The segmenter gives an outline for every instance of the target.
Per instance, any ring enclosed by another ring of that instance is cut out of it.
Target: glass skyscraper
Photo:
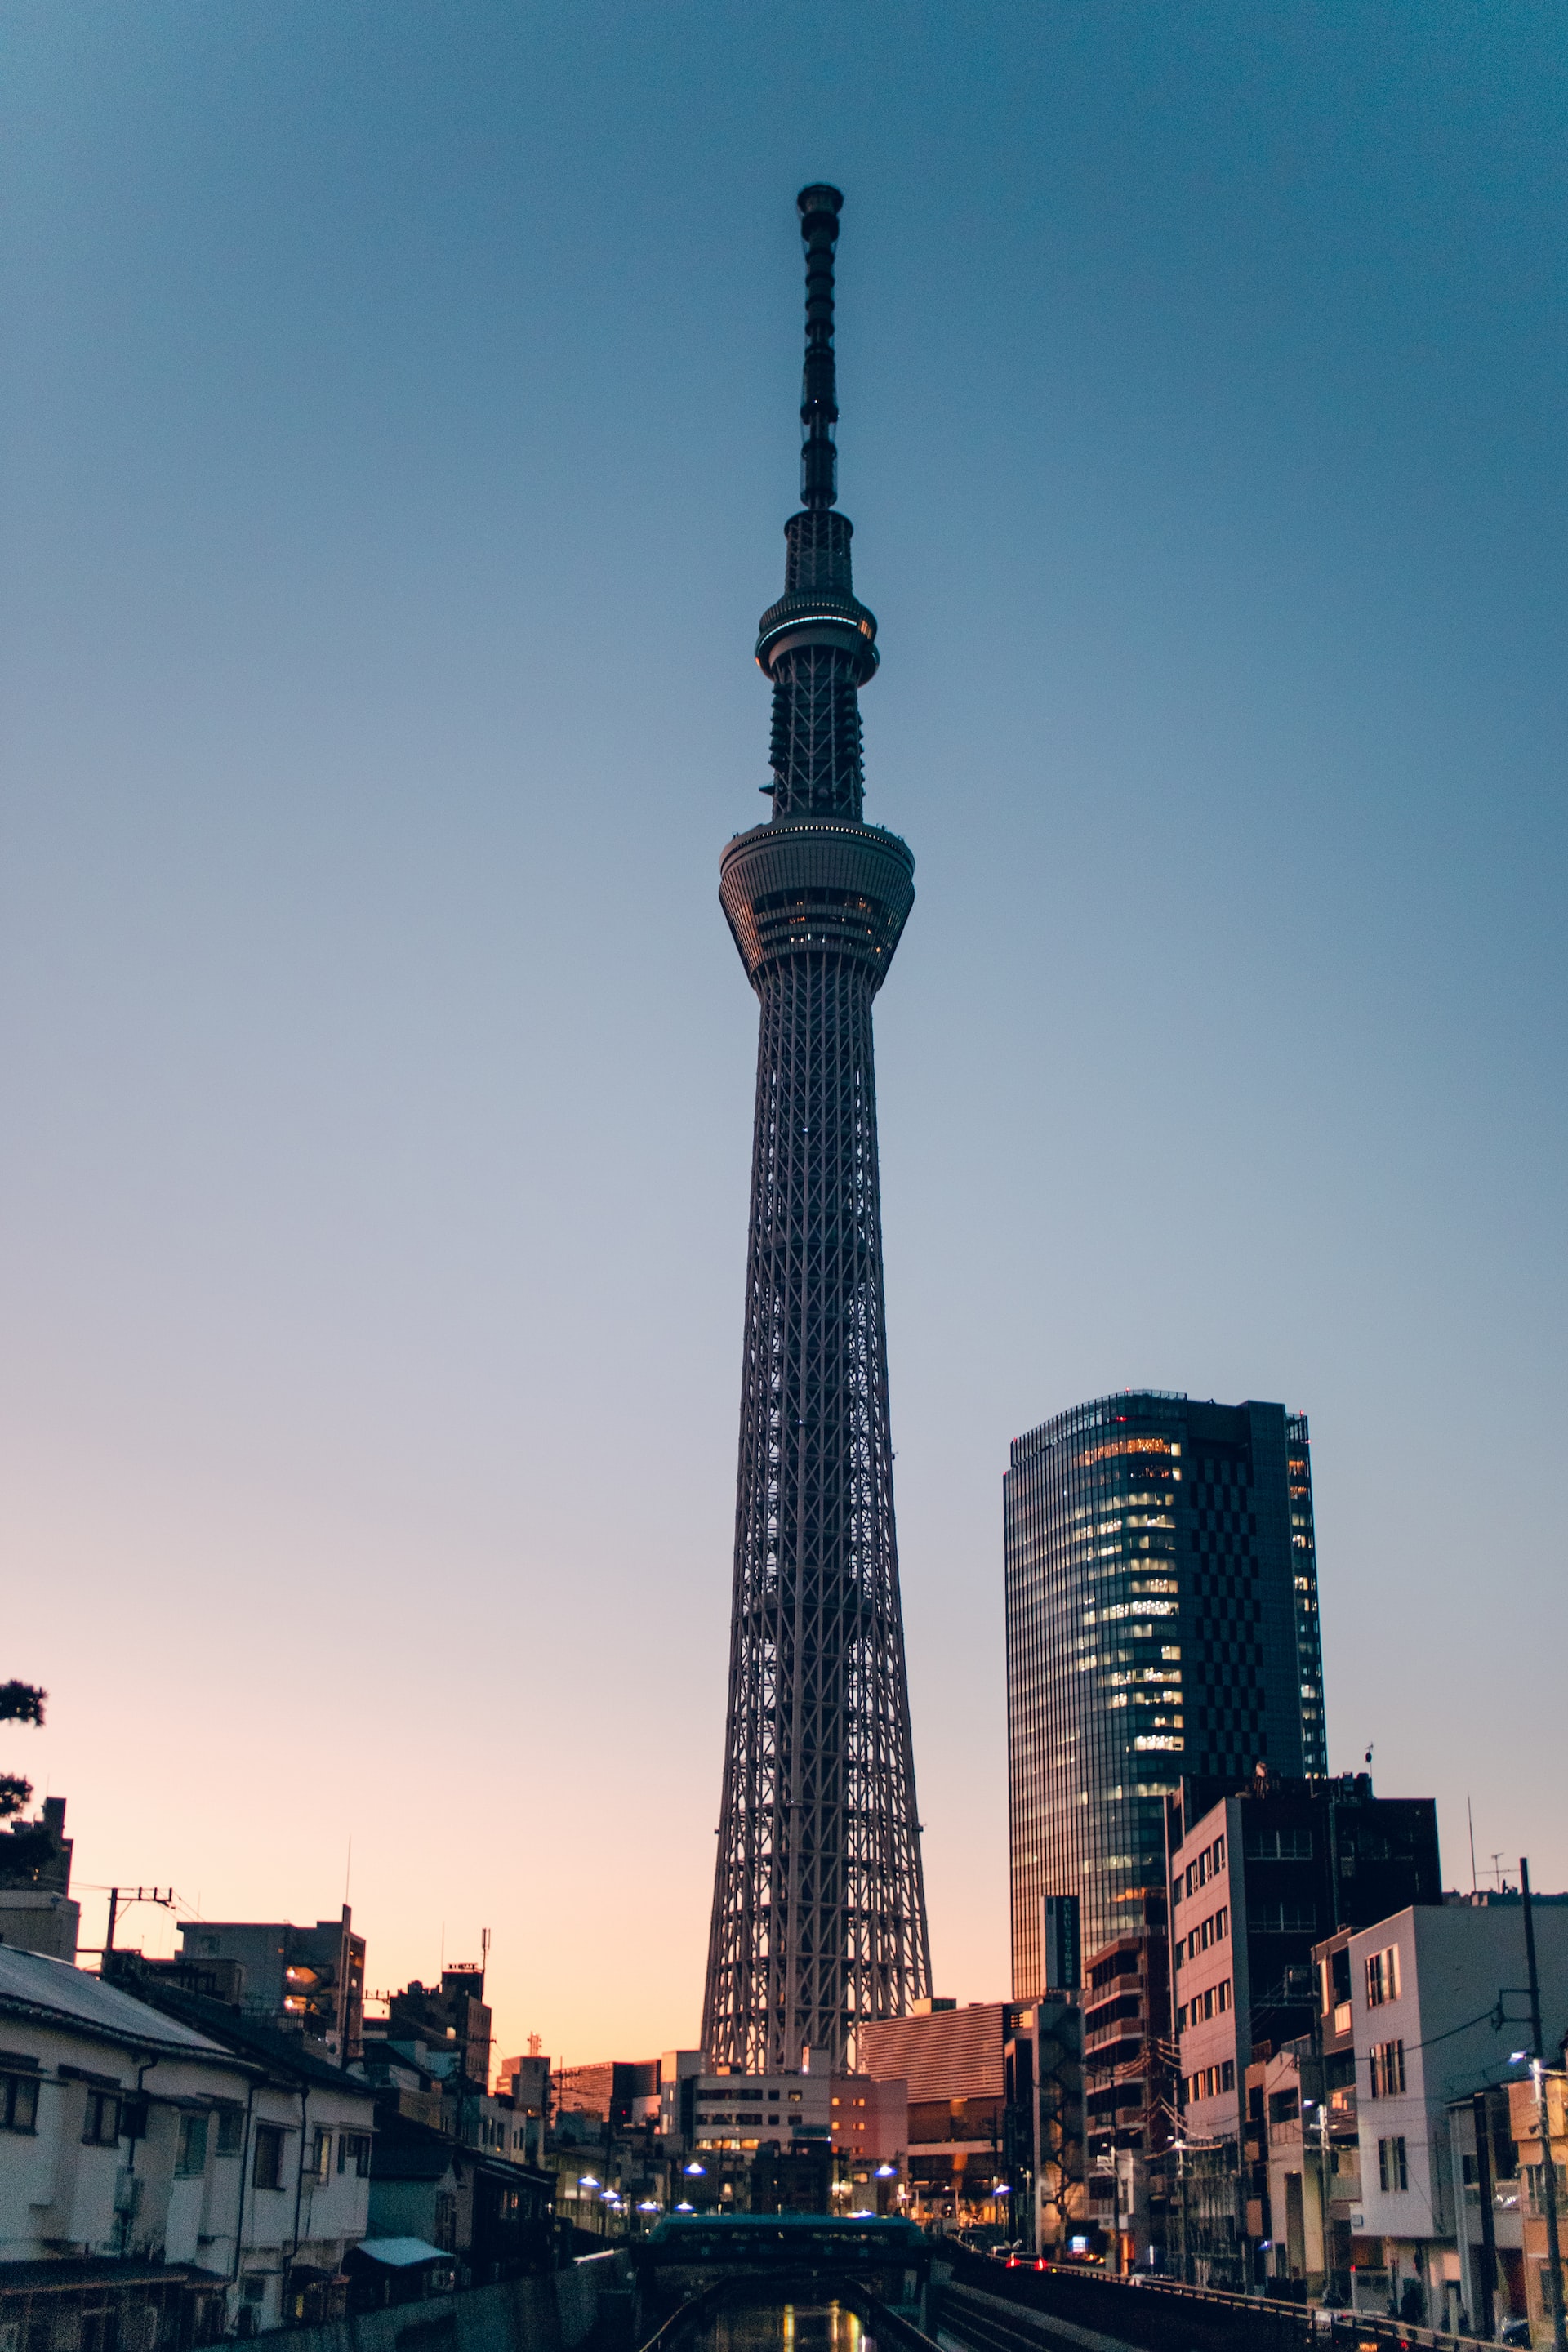
[[[1100,1399],[1060,1414],[1014,1442],[1004,1484],[1014,1999],[1032,1999],[1043,1989],[1041,1906],[1046,1895],[1078,1895],[1085,1959],[1121,1931],[1136,1897],[1164,1884],[1164,1800],[1184,1774],[1244,1781],[1260,1762],[1287,1776],[1327,1772],[1309,1439],[1306,1419],[1266,1402],[1226,1406],[1143,1390]]]

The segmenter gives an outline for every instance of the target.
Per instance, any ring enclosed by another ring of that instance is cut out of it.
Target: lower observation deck
[[[721,860],[721,901],[752,984],[765,966],[814,949],[846,956],[871,970],[874,990],[885,976],[913,903],[913,857],[904,841],[882,828],[833,819],[791,819],[765,824],[732,839]]]

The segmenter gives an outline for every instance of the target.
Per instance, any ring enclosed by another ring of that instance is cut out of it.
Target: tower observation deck
[[[755,658],[773,686],[771,819],[731,841],[721,860],[721,900],[761,1009],[746,1293],[726,1745],[701,2041],[710,2064],[751,2073],[850,2063],[861,2022],[901,2014],[931,1988],[893,1510],[871,1012],[913,901],[913,857],[897,835],[864,823],[859,691],[877,672],[876,619],[852,590],[849,520],[837,511],[834,266],[841,194],[816,184],[797,199],[807,262],[801,509],[787,521],[784,595],[763,615]]]

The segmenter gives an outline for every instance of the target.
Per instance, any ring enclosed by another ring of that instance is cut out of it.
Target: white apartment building
[[[1350,2028],[1355,2053],[1360,2200],[1350,2216],[1357,2303],[1380,2311],[1415,2284],[1429,2326],[1452,2330],[1466,2288],[1460,2252],[1464,2155],[1450,2145],[1450,2105],[1479,2090],[1520,2075],[1509,2055],[1529,2041],[1522,1909],[1516,1904],[1478,1906],[1458,1900],[1407,1908],[1348,1938]],[[1547,2049],[1558,2048],[1568,2027],[1568,1904],[1537,1902],[1534,1920]]]
[[[366,2234],[374,2097],[366,2085],[318,2063],[225,2043],[57,1958],[0,1946],[0,2263],[51,2262],[109,2257],[141,2264],[187,2266],[197,2334],[216,2326],[250,2334],[317,2311],[320,2283],[339,2277],[347,2250]]]

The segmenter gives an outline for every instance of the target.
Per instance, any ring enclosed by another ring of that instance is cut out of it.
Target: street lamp
[[[676,2211],[689,2213],[695,2210],[691,2203],[686,2200],[682,2200],[677,2205]]]
[[[701,2164],[694,2160],[687,2165],[683,2169],[688,2177],[705,2177],[706,2168]]]

